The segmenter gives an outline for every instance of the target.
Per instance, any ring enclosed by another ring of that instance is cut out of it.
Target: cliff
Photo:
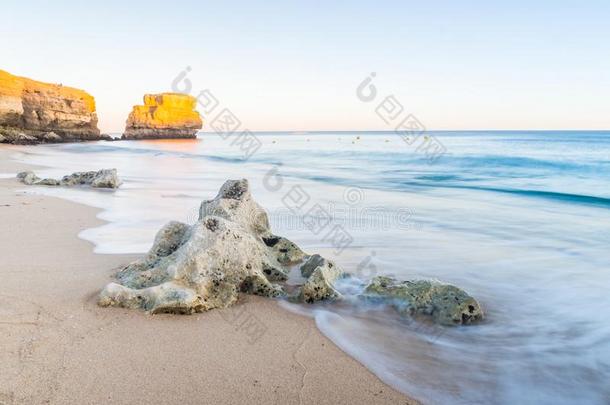
[[[59,84],[49,84],[22,77],[15,76],[7,72],[0,70],[0,142],[11,143],[25,143],[58,142],[101,139],[100,132],[97,126],[97,117],[94,97],[84,91]]]
[[[160,94],[148,94],[144,96],[144,105],[135,105],[128,118],[123,139],[150,139],[173,138],[195,138],[197,131],[202,128],[202,121],[199,113],[195,111],[196,99],[189,95],[174,93],[164,93]]]

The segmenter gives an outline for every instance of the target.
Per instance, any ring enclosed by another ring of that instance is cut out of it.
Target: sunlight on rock
[[[197,131],[202,128],[203,123],[199,113],[195,111],[196,99],[189,95],[174,93],[164,93],[160,94],[145,94],[144,99],[144,105],[135,105],[128,118],[123,139],[150,139],[173,138],[195,138]]]

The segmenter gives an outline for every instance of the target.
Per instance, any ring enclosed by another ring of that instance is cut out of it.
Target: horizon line
[[[433,129],[422,131],[422,133],[433,132],[610,132],[610,128],[608,129]],[[330,132],[337,133],[354,133],[352,132],[368,133],[372,132],[379,133],[390,133],[395,134],[396,130],[362,130],[357,130],[252,130],[249,132],[258,133],[282,133],[289,132],[297,134],[302,133],[326,133]],[[215,131],[202,130],[197,133],[212,134],[216,134]]]
[[[495,132],[499,133],[516,132],[537,132],[541,133],[564,132],[606,132],[610,133],[610,129],[433,129],[424,131],[419,135],[427,133],[441,133],[439,132],[450,133],[479,132]],[[302,134],[331,133],[368,133],[391,134],[400,135],[394,130],[250,130],[250,132],[259,134],[264,133],[272,134],[275,133],[279,134],[288,133],[296,135]],[[213,135],[218,134],[215,131],[201,130],[196,133],[198,134]],[[109,134],[123,134],[125,131],[102,131],[102,133]],[[238,133],[244,132],[240,130],[235,132]]]

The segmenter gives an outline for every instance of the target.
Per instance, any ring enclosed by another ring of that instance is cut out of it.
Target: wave
[[[499,193],[517,195],[525,197],[538,198],[563,202],[589,205],[606,208],[610,208],[610,198],[598,196],[544,190],[505,188],[480,185],[467,185],[446,183],[446,181],[475,181],[480,179],[465,179],[459,176],[449,175],[428,175],[415,177],[424,180],[429,180],[432,182],[406,181],[398,181],[394,179],[383,181],[378,180],[370,181],[360,178],[355,181],[350,179],[333,176],[311,175],[295,174],[286,175],[290,177],[342,186],[399,191],[415,191],[412,189],[459,189]]]
[[[132,144],[122,143],[130,146],[125,146],[94,144],[89,144],[85,146],[81,144],[62,144],[58,146],[67,151],[78,151],[78,153],[114,153],[135,154],[157,156],[168,156],[191,159],[204,159],[212,161],[241,164],[247,161],[252,162],[267,163],[273,165],[281,165],[284,163],[276,159],[258,158],[251,157],[248,160],[243,157],[224,156],[196,153],[191,153],[179,150],[163,150],[155,148],[149,148],[131,145]]]
[[[542,198],[559,201],[598,206],[607,208],[610,207],[610,198],[588,195],[568,193],[553,191],[526,189],[519,189],[495,187],[481,186],[454,185],[448,184],[442,185],[421,183],[419,182],[404,182],[401,184],[410,186],[430,188],[447,188],[494,192],[501,193],[518,195],[526,197]]]
[[[566,193],[550,191],[536,190],[528,190],[503,188],[483,187],[462,187],[464,188],[468,188],[476,190],[491,191],[495,192],[522,195],[528,197],[536,197],[561,201],[606,207],[610,207],[610,198],[578,194]]]
[[[594,169],[599,170],[598,164],[610,164],[610,162],[598,162],[584,163],[562,160],[541,159],[537,158],[517,156],[485,155],[473,156],[459,157],[447,156],[449,162],[443,162],[444,164],[453,163],[465,168],[471,167],[475,168],[480,167],[486,169],[490,167],[503,167],[509,169],[524,169],[528,170],[537,169],[562,170],[575,170],[580,172]]]

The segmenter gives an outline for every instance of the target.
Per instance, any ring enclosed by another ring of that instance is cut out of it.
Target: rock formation
[[[365,290],[364,296],[368,298],[386,300],[402,314],[407,315],[422,315],[431,316],[435,322],[444,325],[470,324],[483,318],[483,312],[478,302],[462,290],[454,286],[427,280],[399,281],[391,277],[379,276],[374,278]]]
[[[0,142],[8,143],[27,144],[46,142],[58,142],[95,140],[100,139],[100,132],[97,126],[97,118],[94,98],[84,91],[62,85],[44,83],[25,78],[12,75],[0,69]]]
[[[31,171],[22,172],[17,175],[18,179],[25,184],[30,185],[64,186],[87,185],[96,188],[110,188],[115,189],[119,187],[122,183],[117,174],[116,169],[103,169],[98,171],[78,172],[65,176],[60,180],[53,179],[49,178],[41,179]]]
[[[199,222],[191,226],[177,222],[170,222],[159,231],[147,256],[129,265],[118,273],[117,282],[106,286],[100,295],[99,304],[103,306],[118,306],[130,308],[142,308],[153,313],[165,312],[180,313],[191,313],[229,306],[236,302],[240,292],[273,297],[284,295],[283,287],[273,282],[287,279],[288,268],[280,263],[275,250],[264,243],[264,238],[275,238],[270,232],[267,214],[251,197],[247,180],[226,181],[214,200],[204,201],[201,206]]]
[[[201,202],[199,221],[191,226],[178,222],[170,222],[158,232],[151,249],[145,257],[130,264],[117,273],[115,282],[108,284],[99,295],[98,305],[143,309],[151,313],[178,313],[187,314],[231,306],[238,300],[240,292],[270,297],[288,296],[292,299],[308,303],[343,298],[335,283],[348,275],[333,262],[318,255],[307,255],[296,244],[271,232],[267,213],[252,198],[247,180],[227,180],[214,199]],[[474,299],[455,287],[434,284],[428,281],[407,282],[401,283],[389,278],[376,278],[365,291],[364,297],[400,302],[399,309],[413,309],[408,313],[431,315],[433,320],[446,325],[467,324],[482,317],[481,309]],[[294,291],[289,291],[290,286],[286,282],[292,269],[300,272],[305,281]]]
[[[148,94],[144,96],[144,105],[135,105],[127,120],[123,139],[151,139],[174,138],[195,138],[197,133],[202,127],[202,121],[199,113],[195,111],[196,99],[189,95],[174,93],[164,93],[160,94]]]
[[[308,257],[308,259],[300,268],[301,275],[308,279],[301,288],[299,295],[299,299],[305,302],[310,303],[321,300],[340,298],[341,294],[335,289],[334,285],[337,280],[345,276],[344,271],[333,262],[324,258],[317,254]]]

